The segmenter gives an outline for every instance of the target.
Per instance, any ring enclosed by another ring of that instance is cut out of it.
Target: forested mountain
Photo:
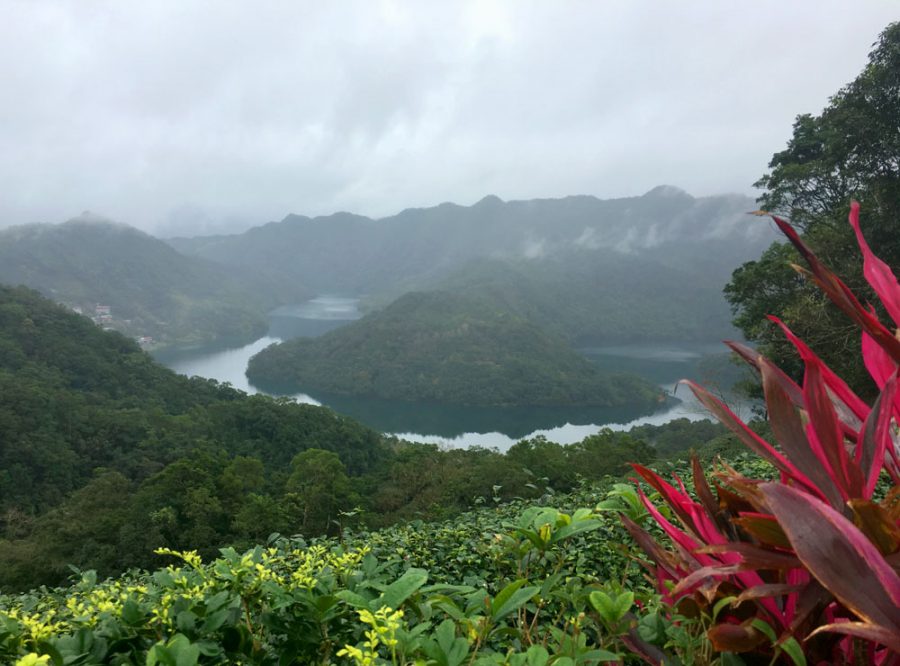
[[[409,291],[457,285],[469,291],[503,290],[507,271],[515,273],[515,289],[506,293],[507,300],[525,303],[542,317],[566,310],[556,321],[561,332],[573,339],[631,339],[635,334],[657,339],[683,335],[713,337],[728,326],[728,310],[718,289],[736,266],[759,253],[774,237],[766,225],[751,224],[745,213],[755,208],[751,198],[733,195],[697,199],[673,187],[659,187],[640,197],[604,200],[588,196],[504,202],[492,195],[469,207],[447,203],[431,208],[413,209],[379,220],[343,213],[313,219],[296,215],[232,236],[171,239],[170,244],[184,253],[297,281],[319,291],[364,294],[380,306]],[[471,261],[479,259],[477,272],[468,268]]]
[[[626,434],[606,431],[568,448],[545,442],[521,447],[507,456],[479,449],[451,451],[389,439],[327,409],[238,392],[213,381],[182,377],[158,365],[133,342],[115,332],[108,332],[23,287],[0,287],[0,590],[60,581],[69,573],[68,564],[99,569],[102,574],[155,563],[154,548],[198,549],[207,555],[230,543],[242,547],[265,539],[272,532],[311,535],[334,531],[342,510],[373,527],[404,518],[445,516],[471,505],[477,498],[531,496],[543,492],[535,474],[558,489],[574,486],[580,477],[594,478],[623,471],[626,460],[645,460],[654,455],[650,446]]]
[[[252,358],[246,373],[254,384],[283,390],[298,390],[370,396],[393,399],[487,406],[536,405],[586,405],[605,406],[654,403],[662,398],[657,388],[633,375],[606,375],[559,338],[546,334],[539,328],[488,299],[441,292],[410,292],[385,308],[351,324],[314,339],[299,338],[271,346]]]
[[[222,267],[200,258],[187,258],[164,243],[131,227],[85,216],[59,225],[28,225],[0,231],[0,283],[29,286],[66,305],[79,308],[87,315],[103,317],[102,325],[136,336],[150,336],[158,344],[189,344],[225,340],[246,341],[265,333],[267,325],[265,313],[278,304],[305,299],[310,294],[295,284],[258,278],[242,270]]]

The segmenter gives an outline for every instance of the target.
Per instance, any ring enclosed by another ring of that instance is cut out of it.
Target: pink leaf
[[[863,400],[859,398],[839,376],[835,373],[801,340],[796,336],[784,322],[774,315],[769,315],[768,319],[778,325],[789,340],[796,348],[805,364],[812,362],[817,362],[826,385],[852,412],[860,423],[865,419],[870,409]],[[859,426],[855,422],[851,425]]]
[[[875,316],[864,308],[845,284],[820,262],[812,251],[799,236],[790,224],[775,215],[771,217],[808,263],[812,272],[813,279],[832,301],[837,306],[864,330],[870,333],[875,341],[880,345],[896,360],[900,361],[900,343],[888,329],[881,324]]]
[[[862,353],[865,366],[870,375],[875,382],[879,389],[883,389],[888,380],[894,373],[897,369],[898,365],[893,360],[875,340],[867,333],[863,332],[862,337]]]
[[[797,555],[815,577],[848,608],[864,620],[900,632],[900,579],[875,546],[852,522],[826,504],[801,491],[789,486],[771,482],[762,484],[760,488],[776,518],[786,533]]]
[[[849,217],[850,224],[853,228],[864,259],[864,274],[867,280],[882,302],[896,325],[900,327],[900,286],[890,267],[877,257],[870,248],[861,231],[859,220],[859,203],[853,200]]]

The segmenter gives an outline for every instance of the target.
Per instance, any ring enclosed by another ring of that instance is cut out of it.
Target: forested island
[[[300,338],[271,346],[252,358],[247,369],[248,378],[255,384],[286,392],[302,390],[361,395],[409,401],[430,401],[480,406],[551,405],[616,406],[626,404],[656,404],[664,399],[658,388],[634,375],[608,375],[572,349],[564,341],[547,334],[534,325],[486,298],[467,297],[447,292],[415,292],[404,295],[389,306],[347,326],[315,339]]]

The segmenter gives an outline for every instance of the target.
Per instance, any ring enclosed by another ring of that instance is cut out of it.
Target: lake
[[[520,439],[543,435],[549,440],[564,444],[575,443],[603,428],[626,430],[637,425],[649,424],[660,425],[678,418],[697,420],[709,417],[686,387],[681,386],[667,403],[654,410],[644,408],[478,407],[407,402],[323,394],[293,394],[299,402],[325,405],[375,429],[411,441],[438,444],[447,447],[479,446],[506,450]],[[268,335],[240,348],[219,350],[201,349],[162,352],[156,355],[159,361],[178,373],[215,379],[249,393],[259,392],[244,375],[249,358],[270,344],[293,337],[318,335],[359,317],[356,299],[321,297],[305,304],[278,309],[270,314],[270,330]],[[728,362],[724,344],[685,344],[627,345],[587,348],[580,351],[607,370],[631,372],[655,382],[672,394],[679,379],[689,378],[721,392],[734,410],[746,418],[750,413],[749,403],[736,399],[723,389],[742,376],[742,371]]]

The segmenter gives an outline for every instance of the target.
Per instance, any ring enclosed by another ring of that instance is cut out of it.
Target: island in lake
[[[320,391],[335,394],[368,396],[388,399],[485,406],[558,405],[605,406],[655,403],[663,399],[660,388],[632,374],[607,374],[556,336],[549,335],[533,324],[486,299],[439,291],[407,293],[384,309],[367,315],[358,321],[314,339],[300,338],[270,346],[251,359],[246,373],[252,384],[273,392]]]

